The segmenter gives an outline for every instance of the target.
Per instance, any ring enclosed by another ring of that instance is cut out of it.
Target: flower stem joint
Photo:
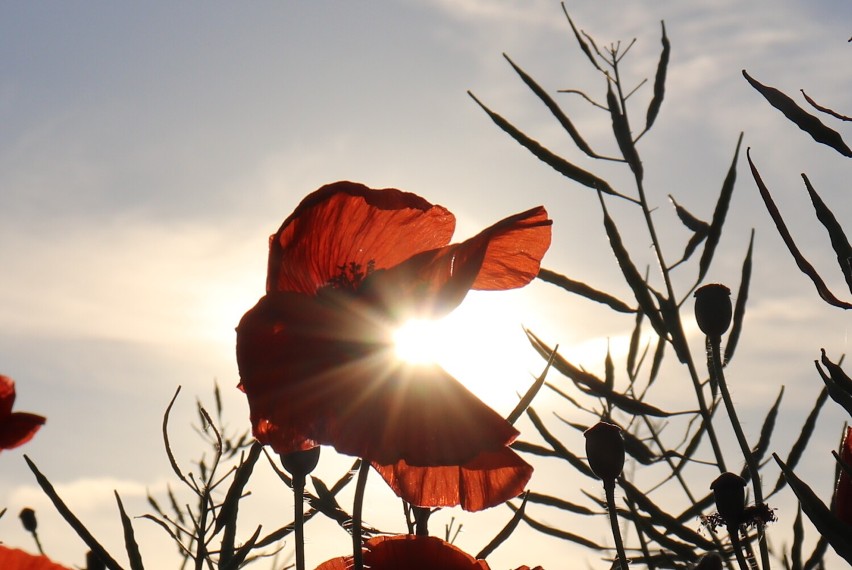
[[[699,328],[707,336],[713,338],[720,338],[728,329],[731,323],[732,315],[732,306],[730,296],[730,289],[724,285],[716,283],[703,286],[696,290],[694,311]]]
[[[621,428],[616,425],[602,421],[583,432],[586,439],[586,453],[589,464],[593,472],[606,483],[615,481],[620,475],[623,469],[625,458],[625,447]]]

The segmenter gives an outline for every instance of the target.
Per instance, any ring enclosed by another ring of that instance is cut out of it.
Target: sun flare
[[[522,329],[521,305],[506,301],[512,292],[502,292],[500,297],[486,293],[471,292],[460,306],[444,318],[433,320],[412,319],[403,325],[392,334],[397,359],[414,364],[438,364],[488,404],[496,408],[510,410],[517,401],[517,393],[522,393],[530,386],[531,374],[543,365],[539,356],[531,349]]]

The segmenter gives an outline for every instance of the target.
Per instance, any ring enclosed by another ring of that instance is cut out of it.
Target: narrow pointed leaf
[[[852,388],[848,385],[852,382],[839,366],[831,362],[826,356],[824,350],[822,350],[822,362],[828,370],[829,374],[824,373],[818,362],[814,362],[817,370],[824,382],[829,395],[832,399],[843,407],[852,416]]]
[[[792,447],[786,463],[790,470],[794,469],[801,457],[814,430],[817,418],[828,396],[828,388],[823,388],[820,393],[813,408],[802,427],[801,433]],[[779,477],[771,494],[774,494],[782,488],[784,483],[790,479],[785,477],[783,472]]]
[[[795,244],[781,215],[750,156],[750,150],[747,150],[747,155],[753,177],[769,213],[778,231],[800,270],[812,280],[821,298],[829,304],[845,309],[852,309],[852,304],[842,301],[833,295],[813,266],[803,256]]]
[[[645,314],[638,310],[636,315],[634,327],[631,334],[627,357],[626,361],[627,373],[630,378],[634,378],[637,371],[636,361],[641,334],[642,329],[641,325]]]
[[[671,414],[644,402],[631,398],[624,394],[614,391],[606,386],[605,382],[593,375],[576,367],[558,354],[553,358],[553,366],[558,371],[572,380],[578,387],[587,389],[591,393],[606,400],[613,405],[626,412],[637,415],[648,415],[656,417],[667,417]],[[528,329],[526,332],[533,347],[544,357],[549,358],[553,351]]]
[[[721,189],[707,235],[704,248],[699,264],[699,274],[697,282],[702,282],[710,266],[716,248],[720,239],[736,180],[736,166],[743,136],[741,132],[737,142],[733,159]]]
[[[799,504],[793,526],[793,543],[792,543],[790,556],[791,560],[791,570],[803,570],[802,552],[802,548],[804,537],[804,533],[802,517],[802,510]]]
[[[558,349],[558,345],[556,345],[553,350],[551,355],[548,359],[546,366],[542,373],[533,383],[510,414],[506,419],[510,424],[514,424],[529,406],[537,393],[544,384],[548,372],[552,364]]]
[[[626,303],[615,297],[606,293],[595,289],[584,283],[573,280],[563,275],[541,267],[538,274],[539,279],[557,286],[567,291],[587,298],[593,301],[604,304],[616,311],[623,313],[633,313],[637,310],[632,308]]]
[[[610,346],[608,341],[607,352],[605,358],[605,374],[604,378],[605,384],[609,390],[613,390],[615,381],[614,374],[614,366],[611,354]]]
[[[538,158],[561,174],[583,185],[601,192],[626,199],[633,202],[637,201],[614,191],[606,181],[556,155],[536,141],[527,136],[498,114],[493,112],[476,98],[472,93],[468,92],[470,96],[489,116],[495,124]]]
[[[584,506],[580,505],[552,496],[539,493],[529,492],[526,495],[527,501],[531,503],[540,504],[553,507],[564,511],[588,516],[600,514]]]
[[[816,568],[824,566],[824,556],[827,550],[828,542],[824,536],[820,536],[811,555],[805,563],[804,566],[804,570],[815,570]]]
[[[588,548],[596,550],[604,550],[604,547],[596,543],[581,536],[542,523],[524,514],[521,519],[534,529],[544,534],[579,544]],[[507,502],[507,506],[514,511],[518,511],[518,507],[514,506],[511,502]]]
[[[805,174],[801,174],[814,207],[817,216],[819,220],[828,232],[832,246],[836,254],[839,265],[850,290],[852,293],[852,248],[842,228],[833,213],[825,204],[813,187]]]
[[[592,158],[597,158],[598,156],[589,146],[582,137],[568,117],[564,113],[556,102],[530,76],[518,66],[504,53],[504,57],[518,74],[524,82],[533,92],[547,107],[560,124],[566,131],[579,149]]]
[[[122,568],[97,540],[93,536],[78,518],[74,515],[55,490],[53,486],[49,481],[38,469],[28,456],[24,455],[24,459],[35,476],[39,485],[52,502],[59,513],[74,530],[87,546],[91,549],[109,570],[122,570]]]
[[[484,560],[512,534],[519,523],[522,520],[527,502],[527,497],[528,493],[524,493],[520,507],[515,511],[513,516],[509,521],[499,532],[475,557],[477,560]]]
[[[214,535],[224,528],[224,533],[221,541],[220,552],[220,562],[228,564],[234,559],[237,524],[237,516],[239,508],[239,502],[242,496],[246,485],[253,471],[254,466],[261,454],[262,446],[259,442],[255,442],[250,449],[247,457],[238,466],[215,521]]]
[[[653,91],[653,96],[648,108],[646,115],[646,130],[650,129],[657,117],[663,101],[665,92],[665,84],[671,48],[669,40],[666,34],[665,24],[661,20],[662,36],[661,41],[662,45],[662,49],[655,76]]]
[[[756,463],[760,463],[769,447],[771,436],[775,426],[781,401],[784,393],[784,386],[782,386],[776,399],[773,405],[768,412],[762,426],[758,441],[753,450],[752,454]],[[745,466],[741,475],[744,479],[748,478],[748,470]]]
[[[119,510],[121,520],[124,533],[125,545],[131,569],[134,570],[144,570],[144,566],[130,518],[127,515],[119,495],[116,490],[114,492]]]
[[[665,338],[659,337],[652,362],[652,367],[649,375],[648,386],[650,387],[654,382],[657,377],[663,358],[665,351],[666,344]]]
[[[724,352],[724,366],[730,361],[735,351],[743,327],[745,310],[748,297],[752,268],[752,264],[754,237],[754,230],[752,230],[746,257],[743,263],[740,282],[734,307],[731,331],[728,336]]]
[[[811,488],[794,474],[793,469],[784,463],[777,455],[772,454],[782,471],[782,474],[799,500],[803,510],[820,533],[825,538],[838,554],[852,565],[852,531],[850,527],[836,518]]]
[[[516,440],[510,444],[510,447],[516,451],[528,453],[539,456],[546,457],[559,457],[559,454],[549,448],[524,441]]]
[[[761,83],[751,77],[746,71],[742,70],[743,76],[771,105],[782,112],[787,118],[812,137],[815,141],[829,146],[844,156],[852,157],[852,151],[843,140],[840,134],[825,125],[816,117],[808,113],[800,107],[788,96],[779,90]]]
[[[604,227],[610,242],[611,248],[621,269],[627,283],[632,290],[641,310],[645,313],[656,332],[662,337],[668,337],[668,332],[658,309],[654,302],[648,286],[632,261],[624,245],[617,227],[609,215],[603,199],[601,199],[601,203],[604,217]]]
[[[698,233],[706,235],[710,228],[710,224],[696,217],[677,202],[673,196],[670,193],[668,196],[670,201],[675,208],[675,211],[678,217],[684,225],[686,227],[695,233]]]
[[[531,421],[545,441],[552,446],[554,450],[561,458],[565,460],[581,473],[586,476],[593,479],[598,479],[589,467],[580,459],[563,445],[559,439],[552,435],[541,420],[534,408],[530,407],[526,412]]]
[[[259,524],[254,533],[245,544],[242,545],[236,552],[230,563],[225,566],[222,570],[236,570],[241,567],[253,548],[255,548],[258,539],[262,528]]]
[[[648,497],[637,488],[629,482],[625,480],[621,480],[619,484],[624,491],[626,496],[642,510],[648,514],[654,522],[655,525],[660,525],[666,528],[667,531],[677,536],[687,542],[704,549],[712,549],[714,546],[712,542],[697,532],[688,527],[661,509]]]

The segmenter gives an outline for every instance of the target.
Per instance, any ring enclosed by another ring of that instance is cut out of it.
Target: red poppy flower
[[[12,411],[16,395],[14,381],[6,376],[0,374],[0,450],[15,448],[29,441],[46,421],[44,417],[29,413]]]
[[[841,468],[836,487],[834,501],[834,508],[836,516],[845,523],[852,525],[852,477]],[[852,427],[848,427],[841,445],[840,458],[848,465],[852,465]]]
[[[30,554],[18,549],[15,549],[0,545],[0,567],[4,570],[69,570],[69,568],[60,565],[53,562],[44,556],[39,556]]]
[[[477,560],[451,544],[436,537],[407,535],[374,537],[366,542],[363,552],[364,566],[373,570],[395,570],[401,568],[412,570],[433,570],[439,568],[443,570],[490,570],[488,564],[483,560]],[[334,558],[318,566],[315,570],[351,570],[354,561],[351,556]]]
[[[394,189],[374,190],[346,181],[325,186],[306,197],[271,238],[266,295],[242,319],[237,329],[237,354],[242,387],[249,400],[254,437],[283,454],[328,443],[341,452],[370,460],[401,497],[418,506],[445,506],[459,504],[471,511],[495,505],[521,493],[533,470],[508,447],[518,431],[438,366],[401,364],[394,356],[390,333],[407,319],[442,316],[457,306],[470,289],[498,290],[524,286],[536,276],[542,256],[549,246],[551,222],[541,207],[506,218],[465,242],[448,245],[456,224],[452,213],[415,195]]]

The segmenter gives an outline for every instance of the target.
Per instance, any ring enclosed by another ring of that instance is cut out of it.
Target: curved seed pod
[[[641,180],[643,176],[643,167],[634,143],[628,122],[625,113],[622,109],[609,81],[607,82],[607,105],[609,109],[612,122],[612,127],[615,138],[623,157],[630,167],[637,179]]]
[[[650,129],[658,114],[664,97],[665,89],[665,83],[671,48],[669,40],[666,34],[665,24],[661,20],[662,36],[661,41],[662,45],[662,49],[656,72],[653,93],[653,97],[649,105],[646,116],[646,130]]]
[[[827,207],[811,184],[807,176],[803,172],[802,177],[804,181],[818,219],[828,232],[832,246],[836,254],[839,265],[850,290],[852,293],[852,247],[842,228],[831,210]]]
[[[734,156],[722,186],[708,231],[704,249],[699,264],[699,275],[696,282],[701,282],[707,273],[720,238],[736,180],[736,166],[743,136],[741,132],[736,145]]]
[[[623,313],[634,313],[638,311],[619,299],[607,293],[595,289],[584,283],[570,279],[566,276],[544,268],[540,268],[537,278],[557,286],[567,291],[587,298],[593,301],[604,304],[616,311]]]
[[[779,90],[761,83],[751,77],[746,71],[742,70],[743,76],[772,106],[779,110],[802,130],[808,133],[817,142],[827,145],[846,157],[852,157],[852,151],[843,140],[840,134],[825,125],[816,117],[808,113],[800,107],[788,96]]]
[[[754,231],[752,228],[748,251],[743,263],[741,280],[734,308],[733,317],[733,324],[725,346],[724,357],[724,365],[727,365],[734,353],[743,326],[745,309],[748,296],[752,267],[752,262],[754,238]]]
[[[591,148],[582,137],[579,132],[567,116],[545,90],[540,87],[527,73],[518,66],[504,53],[504,57],[518,74],[524,82],[533,92],[548,108],[560,124],[566,131],[577,146],[581,150],[587,155],[593,158],[599,157]]]

